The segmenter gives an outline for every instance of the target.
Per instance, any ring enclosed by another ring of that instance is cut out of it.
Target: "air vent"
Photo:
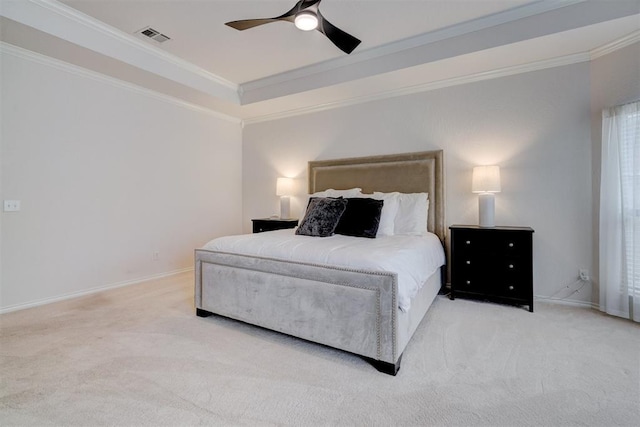
[[[159,43],[163,43],[171,38],[150,27],[147,27],[137,32],[138,33]]]

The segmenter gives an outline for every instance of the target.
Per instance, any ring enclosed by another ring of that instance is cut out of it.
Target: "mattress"
[[[322,238],[296,235],[294,229],[288,229],[261,233],[221,237],[208,242],[202,249],[207,250],[291,261],[369,271],[384,271],[396,273],[398,280],[398,306],[403,312],[410,309],[412,299],[431,275],[437,271],[445,262],[445,254],[440,240],[435,234],[429,233],[421,236],[403,235],[385,236],[371,239],[337,235]]]

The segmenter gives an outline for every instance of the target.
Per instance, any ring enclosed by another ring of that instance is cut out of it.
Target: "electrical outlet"
[[[589,276],[589,273],[587,269],[580,269],[579,272],[579,276],[580,280],[587,281],[591,280],[590,279]]]
[[[20,211],[20,210],[21,205],[20,200],[4,200],[4,211],[7,212],[11,212]]]

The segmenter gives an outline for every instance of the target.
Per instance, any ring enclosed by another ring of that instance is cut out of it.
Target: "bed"
[[[214,241],[195,251],[195,306],[197,316],[205,317],[215,314],[245,322],[356,354],[368,360],[381,372],[396,375],[400,368],[403,351],[444,283],[444,265],[438,267],[428,276],[411,297],[410,308],[401,309],[398,288],[398,272],[366,267],[355,268],[323,262],[311,262],[307,259],[293,260],[261,252],[245,253],[217,245]],[[308,162],[309,193],[314,194],[324,190],[361,188],[363,193],[428,193],[427,229],[443,249],[445,235],[443,164],[442,150],[413,153]],[[276,239],[288,240],[293,232],[289,230],[271,232]],[[248,235],[240,239],[254,239],[258,237]],[[254,240],[247,240],[249,246],[255,246]]]

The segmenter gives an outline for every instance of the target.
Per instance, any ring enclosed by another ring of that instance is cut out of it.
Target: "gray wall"
[[[2,199],[22,199],[22,212],[1,214],[0,310],[50,300],[191,267],[193,249],[215,236],[250,230],[250,219],[279,213],[274,181],[279,175],[298,178],[298,195],[292,199],[292,212],[300,214],[306,190],[306,167],[309,160],[441,149],[445,149],[447,223],[477,223],[477,197],[470,192],[471,168],[479,164],[500,164],[504,190],[496,196],[497,224],[526,225],[535,228],[535,295],[563,297],[565,287],[574,283],[579,268],[587,268],[597,278],[597,218],[602,108],[640,99],[640,43],[584,63],[534,72],[246,126],[242,131],[239,125],[97,78],[78,73],[72,68],[5,54],[2,59],[2,131],[0,173]],[[571,296],[575,302],[597,301],[596,287]]]
[[[22,200],[21,212],[1,212],[1,254],[0,310],[18,308],[193,267],[193,250],[213,237],[239,232],[241,228],[241,128],[239,122],[224,121],[204,112],[161,99],[156,95],[62,63],[27,53],[2,53],[1,198]]]
[[[496,224],[534,227],[534,293],[539,296],[564,296],[561,291],[575,282],[580,268],[593,270],[592,241],[592,204],[589,63],[571,65],[469,84],[246,126],[243,133],[243,207],[244,231],[250,231],[250,219],[278,213],[278,198],[274,195],[277,176],[292,176],[298,178],[299,192],[292,202],[292,212],[299,214],[306,187],[306,167],[309,160],[443,149],[445,154],[447,224],[477,224],[477,197],[471,191],[471,172],[474,165],[497,164],[501,166],[503,191],[496,196]],[[591,290],[586,288],[570,298],[582,302],[591,301]]]

